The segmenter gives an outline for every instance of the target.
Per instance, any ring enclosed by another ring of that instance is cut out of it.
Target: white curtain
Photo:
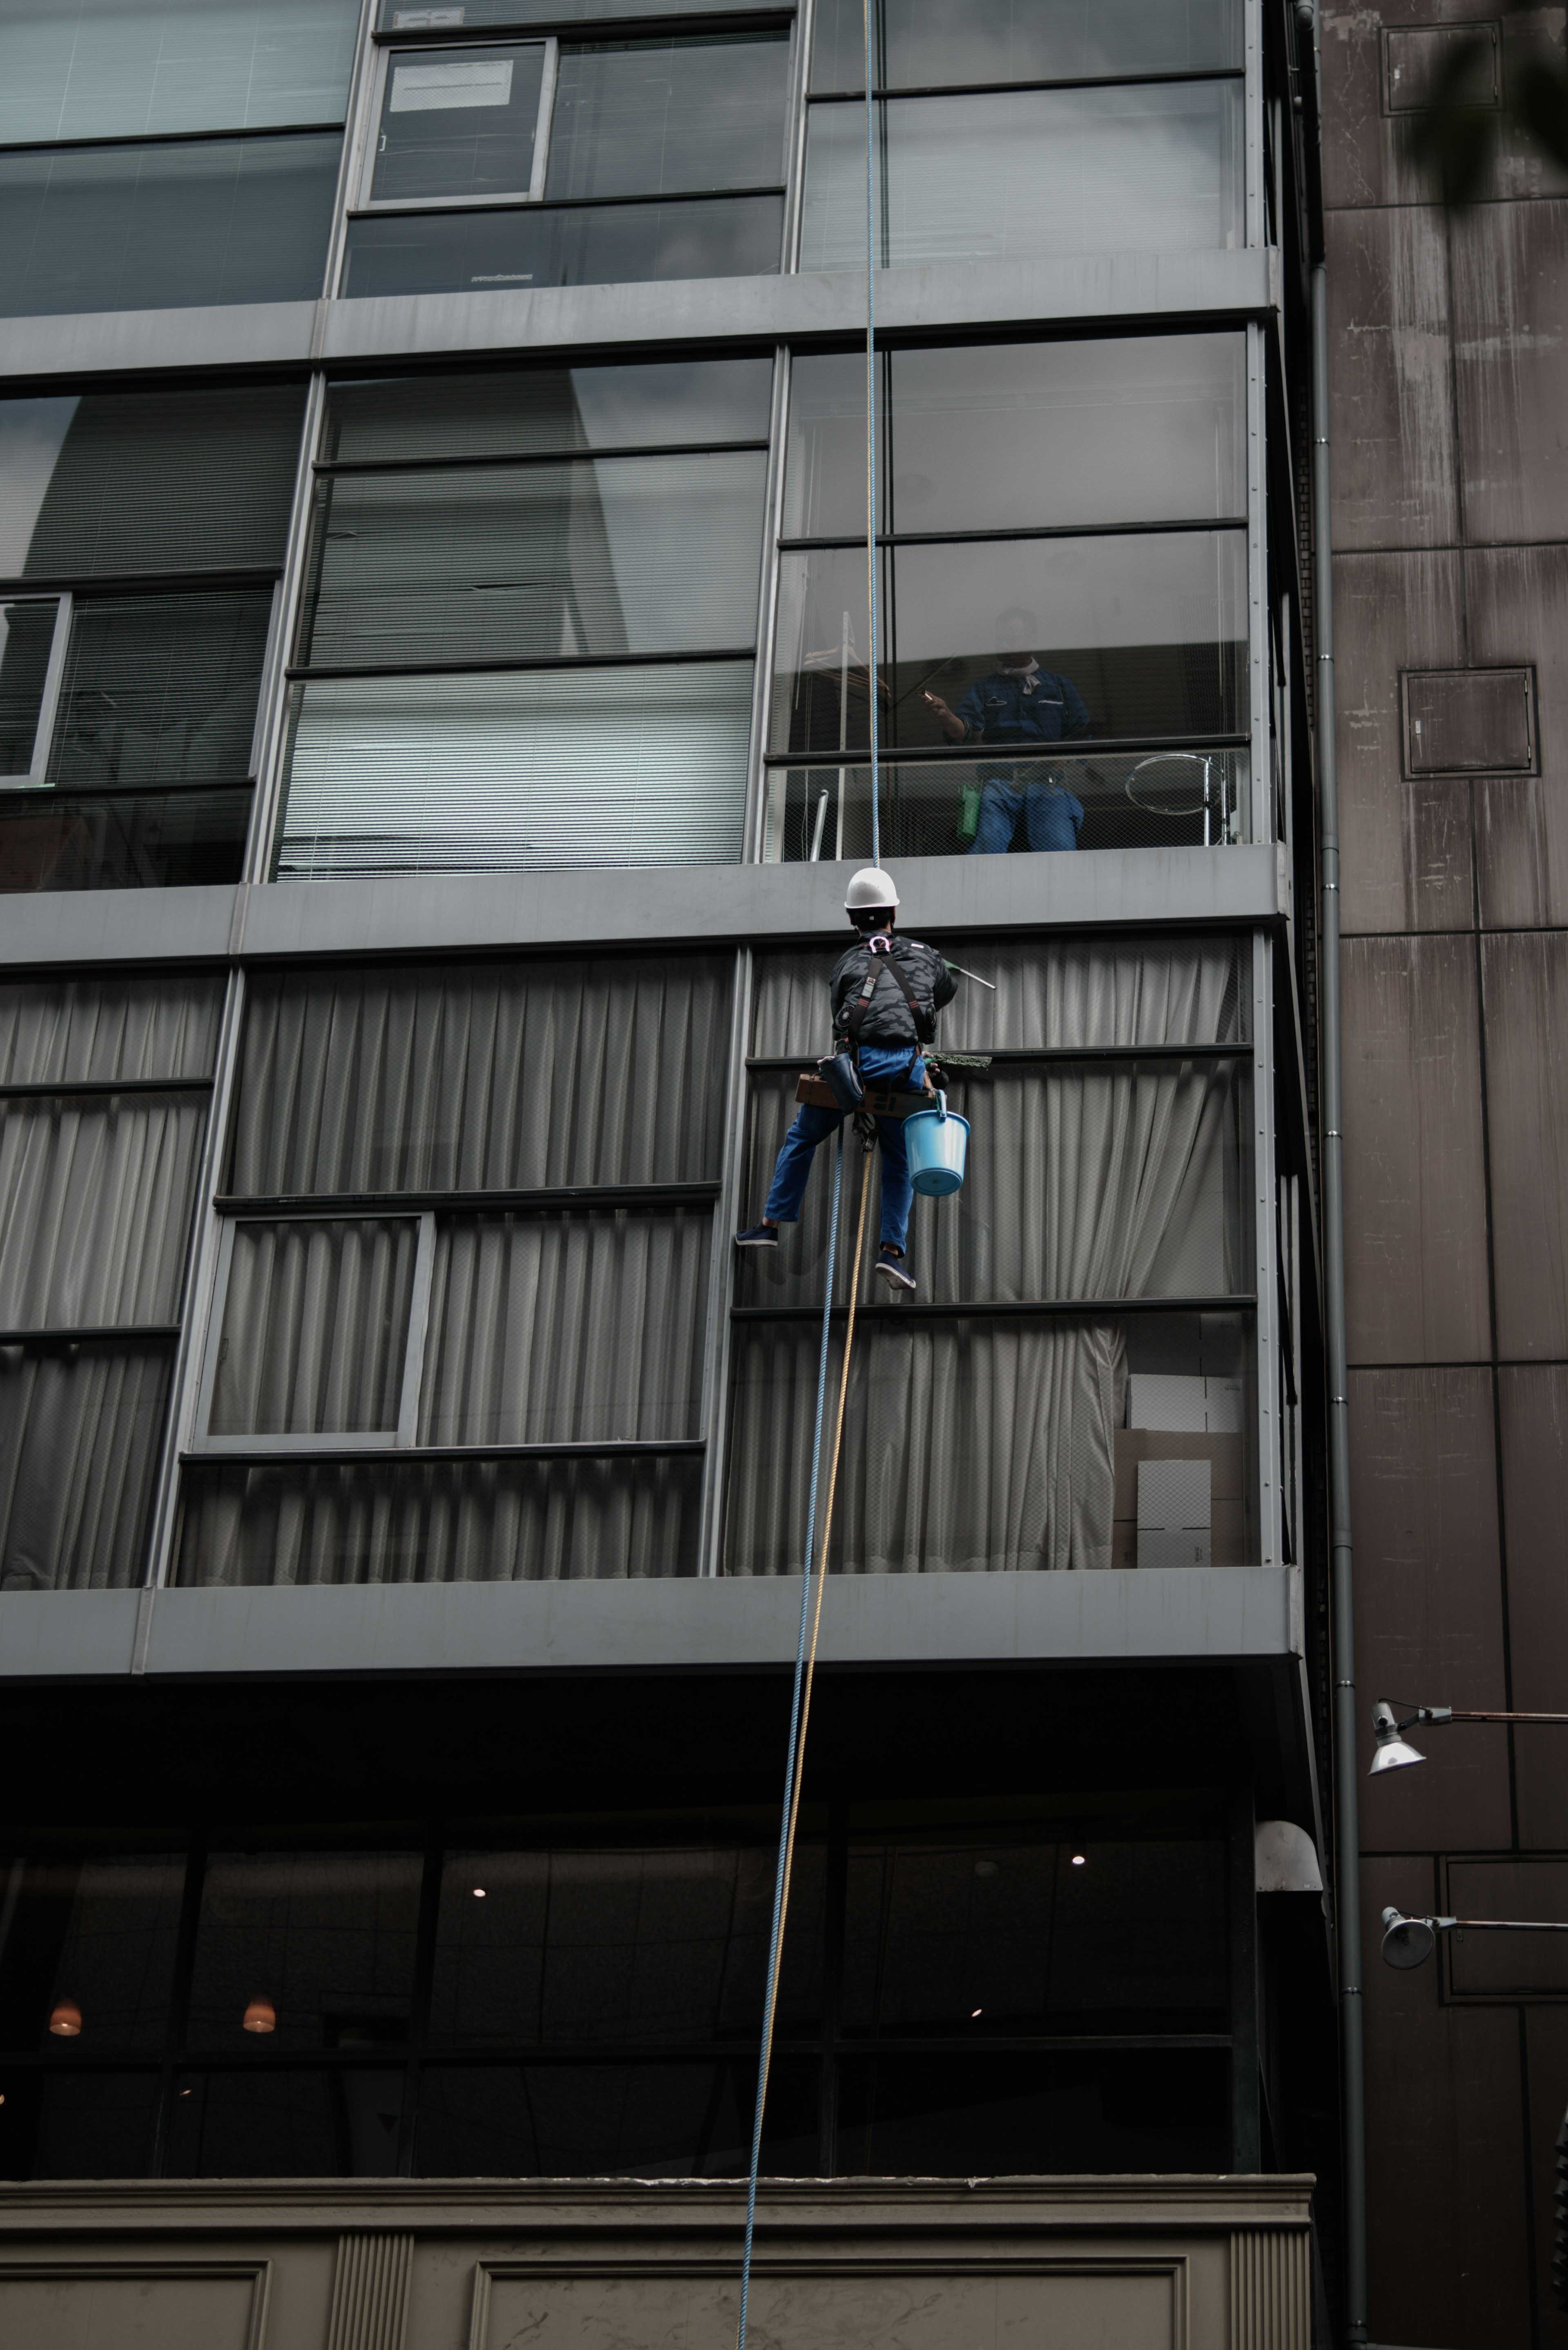
[[[0,1329],[168,1323],[178,1315],[197,1166],[208,1113],[205,1095],[133,1095],[0,1100]]]
[[[141,1581],[149,1504],[170,1368],[167,1354],[98,1344],[47,1351],[0,1347],[0,1591],[128,1588]]]
[[[210,1419],[211,1433],[227,1436],[344,1433],[396,1430],[403,1380],[418,1225],[414,1218],[236,1223]]]
[[[206,1076],[212,1073],[223,990],[218,982],[140,975],[126,981],[33,980],[0,986],[0,1085]]]

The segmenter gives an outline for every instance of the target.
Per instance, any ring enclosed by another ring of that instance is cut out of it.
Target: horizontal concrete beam
[[[0,900],[0,968],[213,959],[238,951],[247,960],[452,951],[609,942],[715,943],[835,936],[842,931],[845,865],[803,864],[456,876],[412,876],[374,880],[26,896]],[[981,859],[961,857],[888,861],[901,891],[905,929],[963,931],[1148,927],[1195,922],[1241,928],[1272,921],[1282,909],[1282,858],[1272,846],[1096,851]]]
[[[844,272],[605,286],[63,315],[0,320],[0,374],[21,379],[223,367],[285,367],[320,359],[341,365],[408,356],[503,354],[547,348],[829,338],[864,331],[865,273]],[[877,271],[877,312],[884,333],[919,333],[1043,322],[1168,323],[1185,317],[1241,319],[1264,317],[1279,307],[1279,272],[1272,250],[1023,257],[1019,261]]]
[[[793,1659],[801,1606],[798,1578],[319,1586],[162,1591],[146,1601],[140,1645],[148,1678],[508,1672],[784,1669]],[[825,1667],[1265,1663],[1303,1650],[1299,1570],[1232,1568],[1062,1574],[835,1577],[825,1601],[819,1657]],[[13,1594],[0,1599],[0,1676],[29,1679],[117,1676],[131,1669],[138,1594]]]

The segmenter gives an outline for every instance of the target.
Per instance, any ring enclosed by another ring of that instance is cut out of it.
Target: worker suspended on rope
[[[890,876],[874,866],[856,872],[848,886],[845,907],[859,936],[836,964],[829,980],[836,1053],[846,1055],[860,1078],[921,1091],[927,1081],[921,1046],[934,1041],[936,1013],[955,996],[957,983],[938,951],[920,941],[893,935],[898,896]],[[776,1247],[780,1223],[796,1222],[817,1145],[837,1131],[846,1113],[807,1103],[802,1105],[781,1148],[762,1221],[735,1235],[740,1248]],[[878,1116],[875,1121],[881,1152],[881,1245],[874,1271],[897,1290],[913,1291],[917,1284],[907,1269],[906,1253],[912,1191],[901,1118]]]
[[[971,686],[954,712],[939,695],[926,690],[921,696],[943,731],[953,742],[978,741],[1023,746],[1085,736],[1090,717],[1077,689],[1067,677],[1042,670],[1028,644],[1039,631],[1034,613],[1016,607],[997,617],[994,639],[1002,646],[1020,649],[997,651],[997,669]],[[1022,819],[1030,850],[1075,850],[1085,812],[1081,802],[1066,789],[1060,772],[1035,759],[980,764],[975,772],[979,793],[971,855],[1007,853]]]

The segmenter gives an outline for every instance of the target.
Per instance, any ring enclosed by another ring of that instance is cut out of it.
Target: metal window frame
[[[540,203],[544,195],[558,69],[559,35],[516,37],[497,32],[487,38],[451,44],[434,36],[418,41],[402,32],[394,39],[378,32],[371,35],[372,57],[367,102],[366,132],[358,156],[352,194],[345,208],[348,218],[452,210],[472,211]],[[486,49],[515,50],[536,47],[544,51],[539,102],[535,120],[530,185],[527,189],[483,196],[469,195],[378,198],[372,192],[390,75],[399,60],[429,50],[448,50],[458,56],[475,55]]]
[[[0,791],[50,789],[47,773],[69,637],[75,594],[68,588],[52,593],[5,593],[0,599],[6,606],[26,602],[53,603],[57,606],[56,620],[42,689],[30,764],[26,774],[0,775]]]

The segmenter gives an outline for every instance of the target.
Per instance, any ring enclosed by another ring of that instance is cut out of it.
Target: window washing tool
[[[909,1168],[914,1191],[922,1197],[941,1198],[955,1194],[962,1186],[970,1127],[967,1119],[948,1110],[946,1092],[938,1091],[936,1108],[919,1111],[905,1119],[903,1130]]]

